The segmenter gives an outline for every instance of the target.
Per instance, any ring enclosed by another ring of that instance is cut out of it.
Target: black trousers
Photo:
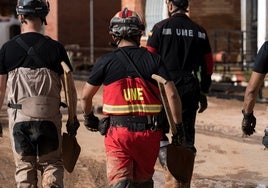
[[[194,147],[195,141],[195,128],[196,116],[198,108],[200,94],[200,90],[199,87],[195,87],[197,88],[191,88],[191,90],[192,91],[188,92],[183,91],[182,93],[180,88],[178,88],[179,95],[180,94],[182,105],[182,119],[183,125],[185,128],[185,144],[186,146],[192,148],[196,153],[196,148]]]

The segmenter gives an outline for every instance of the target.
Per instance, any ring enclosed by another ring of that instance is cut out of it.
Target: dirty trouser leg
[[[118,181],[110,185],[109,188],[153,188],[154,184],[153,180],[151,179],[145,182],[137,183],[136,181],[136,183],[131,180],[124,180]]]
[[[154,167],[157,157],[159,150],[159,144],[161,136],[161,132],[143,131],[145,132],[132,132],[127,130],[127,128],[120,128],[111,126],[109,129],[105,139],[106,152],[107,162],[107,174],[109,186],[111,188],[131,187],[140,188],[153,188],[153,182],[152,178],[154,171]]]
[[[45,188],[49,188],[53,187],[62,188],[63,186],[64,169],[61,154],[61,146],[62,142],[61,131],[61,118],[60,120],[59,118],[54,120],[55,125],[56,123],[57,132],[58,146],[56,150],[39,156],[38,159],[39,168],[40,168],[42,176],[42,187]],[[44,140],[44,144],[40,143],[40,147],[47,148],[46,146],[49,144],[46,140]],[[54,138],[49,139],[52,141],[53,139]]]
[[[16,166],[16,172],[15,177],[17,184],[17,186],[21,188],[26,187],[37,187],[37,170],[43,165],[41,172],[43,173],[43,180],[48,179],[49,185],[42,183],[43,187],[52,187],[56,185],[55,187],[63,187],[63,169],[61,160],[60,141],[60,133],[53,122],[49,121],[30,121],[15,123],[11,117],[9,125],[10,130],[12,147]],[[50,172],[50,177],[55,177],[57,178],[46,178],[49,170]],[[49,166],[48,170],[44,166]],[[39,165],[38,162],[42,162]]]
[[[27,187],[33,188],[37,188],[37,170],[36,163],[31,162],[36,160],[34,156],[32,157],[23,157],[16,154],[14,154],[15,162],[17,167],[15,175],[15,179],[18,188],[29,188]]]
[[[39,164],[39,168],[41,169],[42,179],[42,187],[45,188],[57,187],[62,188],[63,186],[64,169],[62,161],[60,157],[60,150],[58,150],[56,151],[49,154],[50,155],[40,157],[40,160],[43,160],[43,162],[40,161]]]
[[[37,187],[37,171],[36,156],[23,156],[16,152],[14,141],[13,133],[13,129],[10,129],[10,131],[11,137],[10,135],[12,147],[15,164],[16,165],[15,180],[18,188],[29,187],[33,188]],[[13,125],[9,126],[12,127],[13,127]]]

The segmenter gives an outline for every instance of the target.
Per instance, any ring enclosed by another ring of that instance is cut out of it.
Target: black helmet
[[[18,0],[18,2],[17,6],[16,11],[18,15],[25,15],[25,16],[29,15],[33,15],[37,16],[41,18],[41,20],[45,22],[45,19],[47,15],[48,14],[50,9],[49,8],[49,3],[45,0]]]
[[[183,11],[187,11],[187,8],[189,4],[188,0],[170,0],[168,1],[173,2],[174,5],[180,9],[185,10]]]
[[[134,36],[141,36],[143,31],[145,30],[145,27],[139,16],[136,12],[129,10],[126,7],[125,9],[116,13],[114,17],[111,19],[109,28],[110,30],[110,32],[109,33],[119,38],[130,38]]]

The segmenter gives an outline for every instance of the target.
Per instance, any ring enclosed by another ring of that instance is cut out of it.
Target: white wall
[[[268,31],[267,20],[268,13],[267,8],[268,8],[267,4],[268,4],[267,0],[258,0],[258,22],[257,45],[259,50],[261,46],[267,39],[268,41],[268,37],[267,35]]]
[[[12,17],[13,18],[10,18],[2,17],[0,23],[0,49],[2,45],[10,39],[10,34],[9,32],[10,26],[17,25],[19,26],[20,24],[19,20],[16,19]]]

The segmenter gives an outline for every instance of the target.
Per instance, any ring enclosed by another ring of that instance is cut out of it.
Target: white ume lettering
[[[206,38],[206,34],[202,32],[198,32],[198,37],[204,39]]]
[[[179,36],[186,36],[193,37],[194,35],[193,34],[193,30],[183,29],[176,29],[176,34]]]
[[[197,33],[196,31],[189,29],[184,29],[178,28],[175,30],[175,34],[178,36],[188,37],[192,37],[197,36],[199,38],[206,39],[206,33],[198,31]],[[165,35],[171,35],[173,34],[173,30],[170,28],[165,28],[162,30],[162,34]]]
[[[162,32],[163,35],[172,35],[172,31],[171,28],[164,28]]]
[[[144,100],[143,95],[143,93],[142,88],[126,88],[128,89],[123,89],[123,92],[124,98],[126,101],[139,100]]]

